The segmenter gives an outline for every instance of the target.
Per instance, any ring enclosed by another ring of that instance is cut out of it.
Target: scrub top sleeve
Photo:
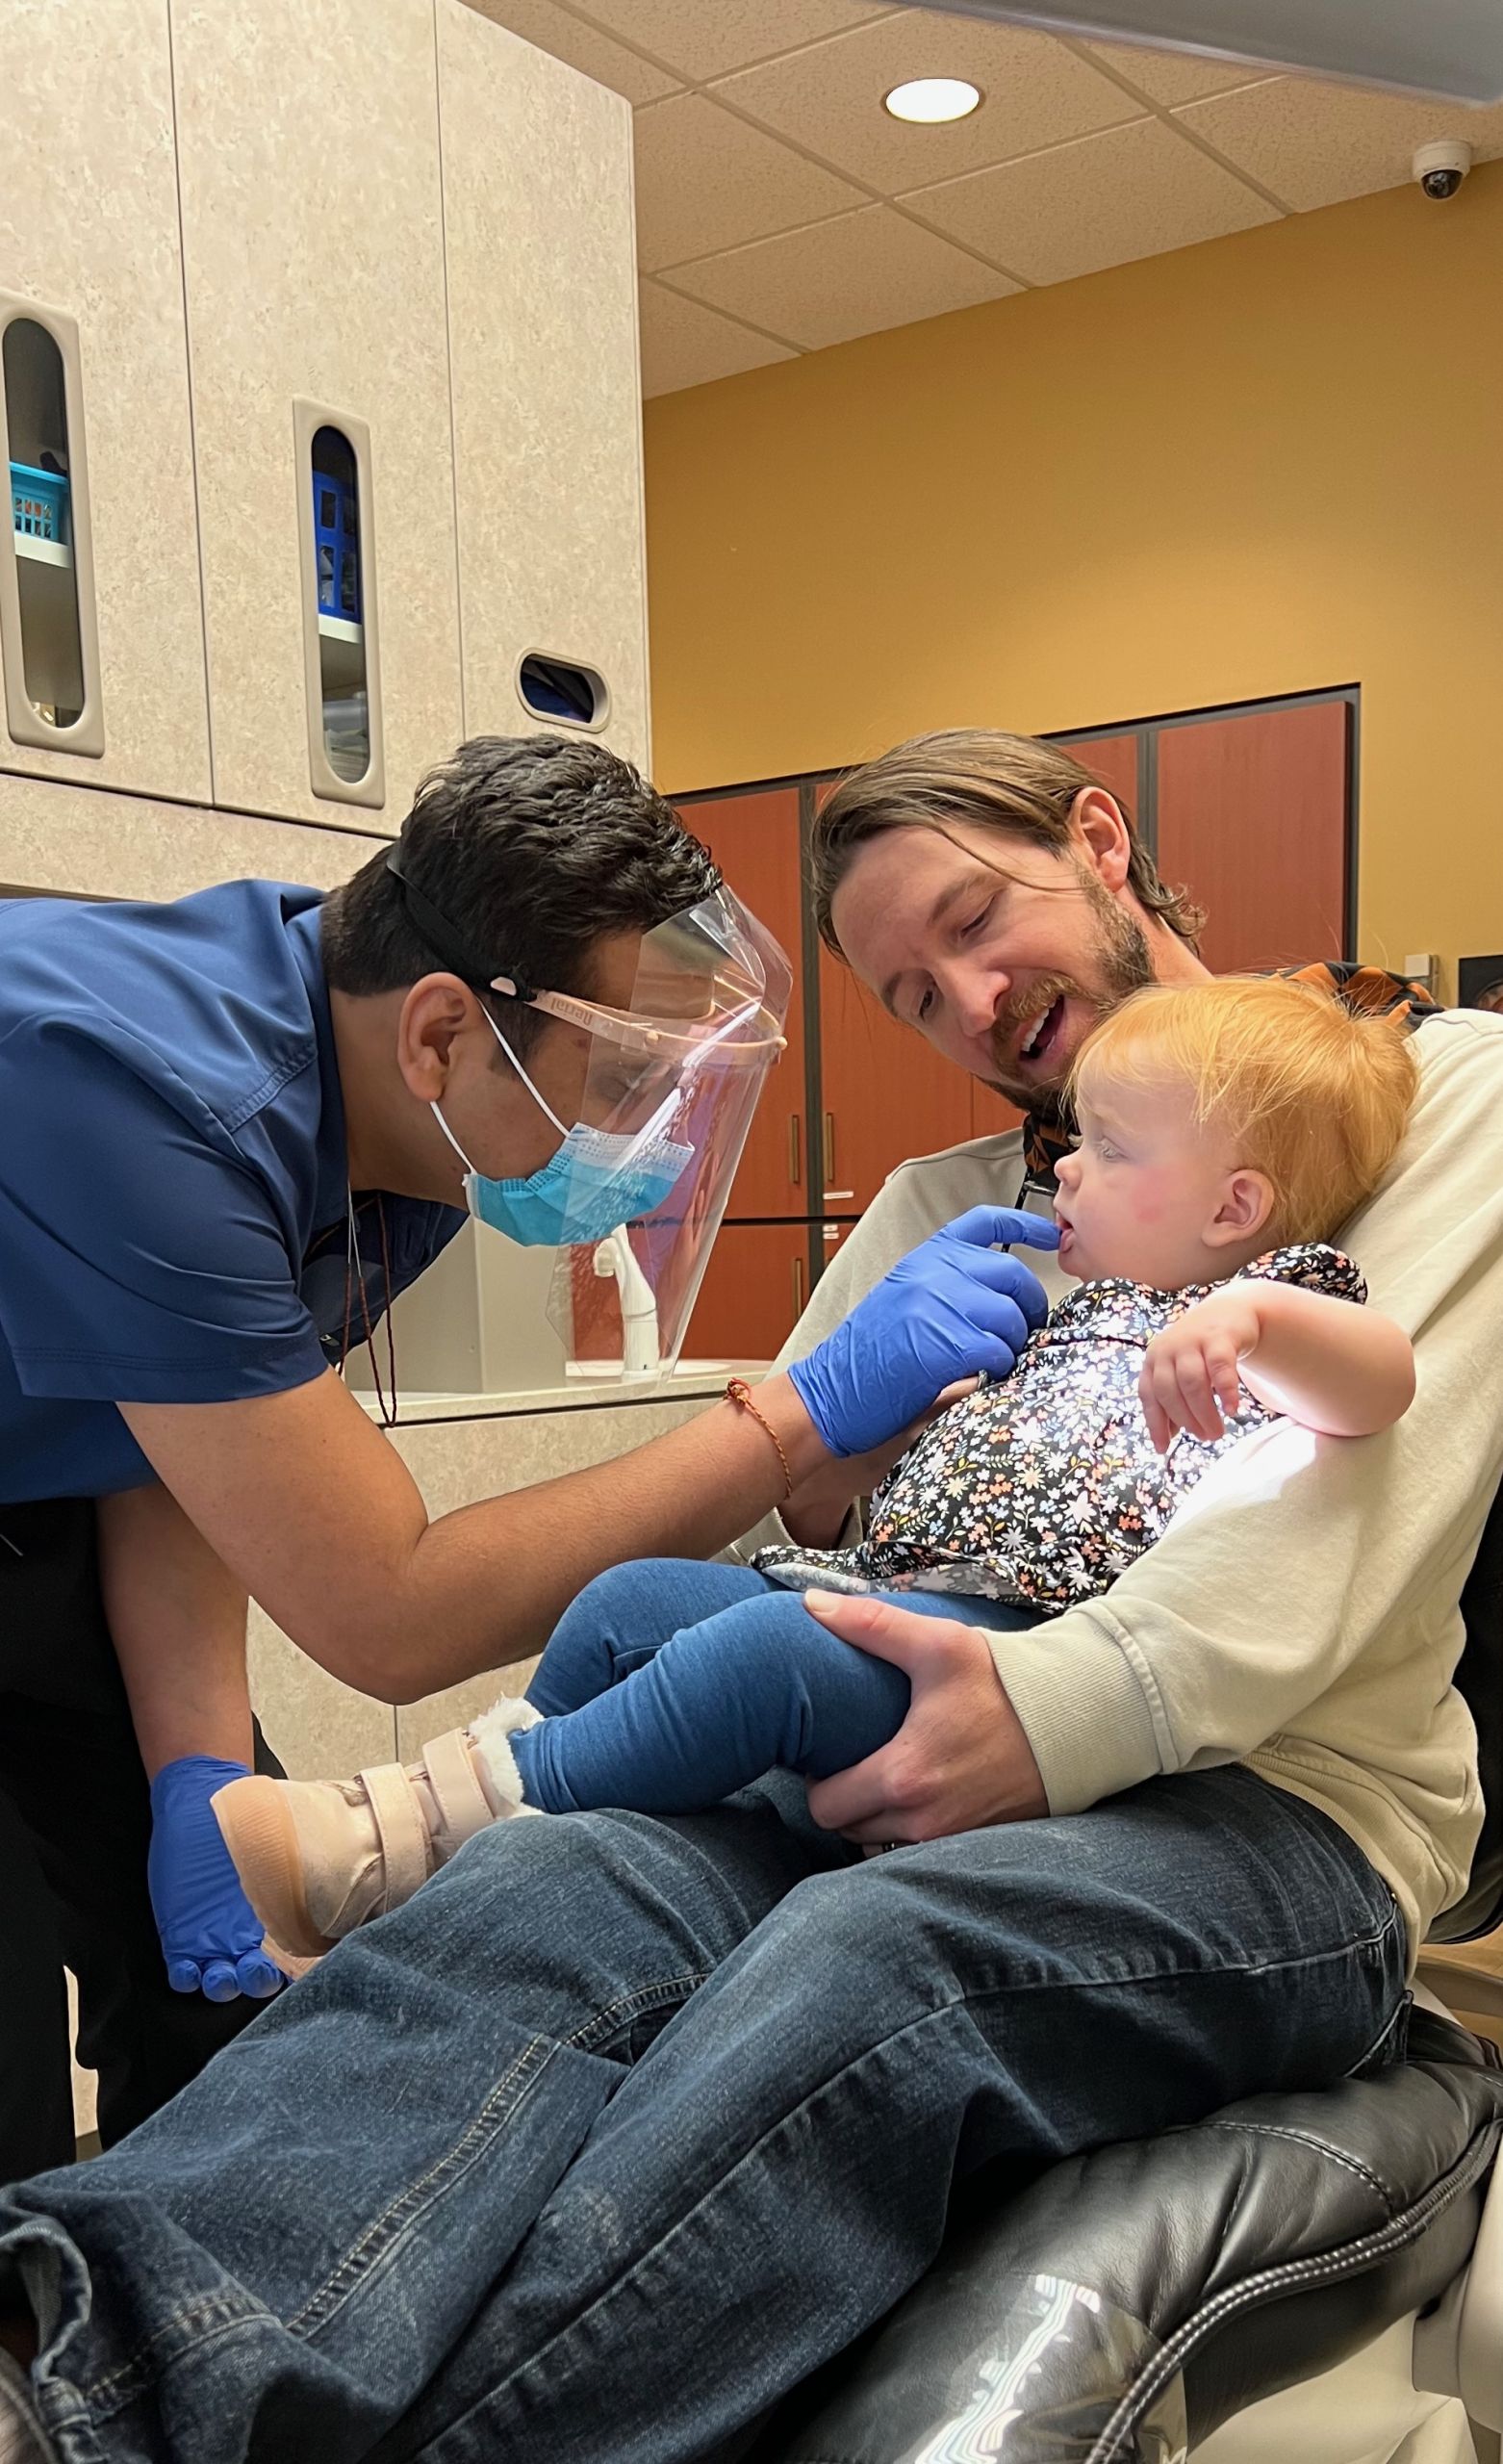
[[[85,1038],[70,1039],[67,1071],[60,1070],[56,1028],[22,1057],[11,1038],[3,1054],[6,1129],[0,1141],[0,1321],[23,1393],[38,1398],[150,1402],[229,1401],[291,1389],[322,1374],[326,1365],[314,1323],[299,1296],[288,1233],[267,1183],[237,1153],[228,1135],[186,1089],[148,1085],[123,1055]]]

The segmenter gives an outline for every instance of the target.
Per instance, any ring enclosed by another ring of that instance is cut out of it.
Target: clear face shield
[[[575,1374],[605,1381],[668,1375],[676,1361],[759,1097],[781,1050],[792,982],[789,961],[774,938],[726,886],[642,936],[628,1000],[618,1008],[478,970],[456,929],[404,878],[398,847],[389,859],[414,927],[440,962],[471,985],[540,1012],[551,1023],[523,1057],[513,1050],[503,1002],[491,1017],[498,1040],[563,1141],[545,1168],[522,1181],[487,1181],[470,1170],[465,1186],[471,1212],[516,1240],[556,1247],[548,1313]],[[570,1087],[564,1113],[554,1109],[533,1069],[555,1094]]]
[[[730,890],[725,889],[644,936],[629,1006],[616,1011],[544,995],[548,1010],[582,1026],[589,1011],[591,1041],[578,1115],[586,1136],[567,1141],[559,1158],[566,1213],[586,1234],[559,1245],[548,1311],[576,1374],[605,1380],[667,1375],[681,1352],[692,1312],[760,1094],[780,1053],[793,977],[785,953]],[[603,1234],[600,1209],[619,1219]]]

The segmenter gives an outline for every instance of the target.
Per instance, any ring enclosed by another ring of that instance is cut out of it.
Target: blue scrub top
[[[115,1405],[230,1400],[289,1390],[318,1377],[341,1353],[346,1292],[347,1199],[344,1118],[319,941],[320,895],[303,887],[239,881],[163,906],[0,900],[0,1502],[102,1495],[142,1484],[153,1476]],[[398,1196],[357,1196],[361,1275],[372,1322],[387,1299],[380,1219],[383,1216],[393,1296],[418,1276],[465,1221],[460,1210]],[[356,1292],[351,1343],[366,1325]]]

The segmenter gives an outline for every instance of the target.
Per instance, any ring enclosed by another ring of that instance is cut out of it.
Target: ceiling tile
[[[646,61],[550,0],[468,0],[476,12],[640,105],[677,91],[682,81]]]
[[[891,0],[578,0],[586,14],[628,42],[642,46],[690,80],[703,81],[886,13]]]
[[[1092,59],[1122,76],[1157,104],[1169,106],[1219,93],[1265,79],[1272,73],[1265,67],[1214,60],[1189,53],[1157,50],[1133,45],[1090,43],[1084,46]]]
[[[698,94],[686,94],[642,109],[636,116],[636,179],[639,262],[649,272],[820,218],[866,201],[852,186]]]
[[[1111,81],[1049,36],[907,9],[868,26],[716,84],[714,92],[885,194],[925,185],[1141,116],[1142,107]],[[884,95],[900,81],[926,75],[964,76],[982,90],[984,100],[965,120],[935,126],[916,126],[897,120],[882,108]]]
[[[1503,105],[1475,111],[1442,103],[1414,101],[1350,87],[1282,77],[1182,110],[1174,116],[1295,209],[1309,210],[1406,182],[1412,177],[1412,156],[1416,145],[1436,138],[1465,136],[1481,160],[1503,156]]]
[[[811,349],[1008,295],[1019,286],[885,206],[878,205],[676,270],[672,279],[700,298],[729,310]]]
[[[644,395],[654,397],[794,357],[797,353],[649,280],[641,284],[641,353]]]
[[[1149,119],[924,191],[904,199],[916,213],[1036,284],[1057,282],[1278,218],[1275,209],[1159,119]]]

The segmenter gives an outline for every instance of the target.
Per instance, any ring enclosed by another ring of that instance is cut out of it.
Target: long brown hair
[[[843,956],[831,918],[832,899],[858,847],[890,829],[979,825],[1026,839],[1057,857],[1070,849],[1070,817],[1080,794],[1101,783],[1064,749],[1042,740],[984,730],[955,730],[914,737],[849,773],[839,782],[815,822],[811,844],[812,881],[819,932],[833,953]],[[1121,807],[1132,842],[1128,883],[1143,911],[1195,949],[1205,916],[1183,890],[1165,886],[1126,808]]]

